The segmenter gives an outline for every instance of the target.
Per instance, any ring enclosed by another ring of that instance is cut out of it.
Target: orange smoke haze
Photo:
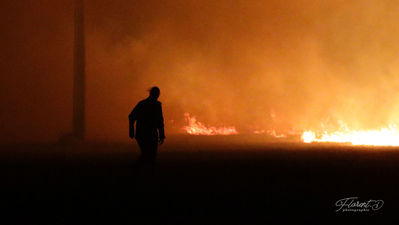
[[[171,0],[167,1],[140,0],[86,0],[87,115],[87,135],[89,140],[127,140],[127,115],[136,103],[147,96],[146,90],[153,85],[160,86],[167,134],[178,133],[185,126],[184,113],[189,112],[202,122],[216,127],[233,126],[241,133],[268,130],[333,130],[339,128],[341,120],[352,129],[379,129],[390,124],[399,124],[399,43],[397,39],[399,32],[399,4],[394,0],[366,1],[361,0],[347,1],[306,0],[278,1],[221,0],[217,1]],[[0,136],[3,141],[52,141],[71,129],[73,64],[73,0],[26,0],[14,1],[8,0],[1,3],[1,24],[3,29],[0,41],[3,52],[1,60],[0,97],[3,106],[0,115]]]

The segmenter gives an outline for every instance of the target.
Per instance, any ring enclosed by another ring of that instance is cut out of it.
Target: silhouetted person
[[[164,125],[162,109],[161,102],[157,101],[160,94],[160,89],[157,87],[152,87],[150,90],[150,94],[148,98],[141,101],[137,104],[129,115],[129,138],[134,138],[135,137],[141,151],[139,162],[154,163],[156,158],[158,143],[162,144],[165,138],[164,129]],[[136,133],[134,130],[134,125],[136,121]]]

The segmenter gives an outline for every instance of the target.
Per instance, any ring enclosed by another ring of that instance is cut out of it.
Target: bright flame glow
[[[376,130],[354,130],[336,131],[330,133],[326,131],[319,133],[312,131],[306,131],[302,134],[302,138],[303,142],[307,143],[316,142],[349,143],[353,145],[359,145],[382,146],[399,146],[399,131],[395,125],[390,125],[390,126]]]
[[[379,146],[399,146],[399,130],[396,125],[392,124],[387,127],[375,130],[350,130],[347,125],[341,122],[341,129],[332,132],[324,131],[317,131],[307,130],[302,133],[301,138],[304,143],[346,143],[354,145]],[[211,126],[207,126],[198,121],[194,116],[190,116],[189,112],[184,114],[187,125],[183,127],[186,133],[193,135],[234,135],[238,133],[234,126],[225,126],[219,127]],[[288,133],[282,132],[277,132],[274,130],[261,130],[253,130],[253,134],[267,134],[276,138],[286,138]],[[299,134],[293,131],[291,133]]]
[[[197,121],[195,117],[190,115],[189,113],[184,113],[185,120],[188,125],[184,126],[183,128],[188,134],[193,135],[228,135],[239,134],[234,126],[230,126],[226,127],[226,126],[221,127],[207,126],[203,125],[201,122]]]

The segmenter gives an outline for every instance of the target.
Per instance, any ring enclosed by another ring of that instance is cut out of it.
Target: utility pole
[[[73,95],[73,129],[72,133],[73,137],[79,140],[84,140],[85,136],[85,41],[84,18],[84,0],[75,0],[75,4],[74,45],[74,72]]]

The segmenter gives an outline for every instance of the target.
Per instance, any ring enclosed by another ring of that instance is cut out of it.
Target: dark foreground
[[[373,148],[324,145],[310,145],[282,143],[268,144],[257,144],[237,143],[233,144],[219,143],[208,145],[202,143],[203,138],[195,141],[169,142],[160,149],[158,161],[154,167],[138,166],[135,162],[138,156],[138,148],[132,144],[29,145],[2,146],[1,165],[1,185],[3,189],[1,199],[0,224],[156,224],[287,224],[300,222],[310,224],[359,224],[363,223],[386,224],[398,224],[399,196],[399,148]],[[347,197],[359,197],[359,200],[380,199],[385,202],[380,210],[365,212],[337,212],[336,201]]]

